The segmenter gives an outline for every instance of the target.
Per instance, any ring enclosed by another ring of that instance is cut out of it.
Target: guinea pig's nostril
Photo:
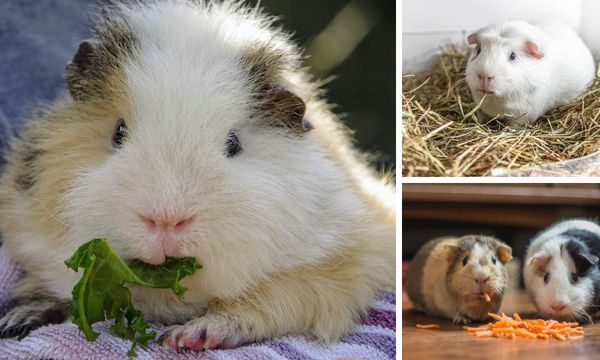
[[[182,220],[176,222],[175,225],[175,229],[179,229],[184,227],[193,221],[193,216],[186,218]]]
[[[139,217],[147,226],[151,231],[167,231],[180,230],[184,228],[194,220],[194,216],[172,216],[174,217],[155,215],[157,216],[149,215],[144,215],[138,214]]]
[[[486,80],[490,80],[494,79],[494,75],[493,75],[486,73],[478,73],[477,76],[478,77],[480,81]]]
[[[153,229],[157,227],[157,222],[153,219],[152,218],[141,215],[138,215],[141,220],[150,228]]]
[[[560,311],[564,309],[567,305],[566,303],[558,302],[559,303],[554,303],[549,306],[555,311]]]

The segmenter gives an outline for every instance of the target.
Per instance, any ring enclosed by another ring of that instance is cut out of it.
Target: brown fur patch
[[[17,170],[17,174],[15,178],[15,185],[23,191],[25,192],[29,192],[36,182],[38,177],[38,172],[36,164],[40,157],[45,154],[45,151],[34,147],[34,143],[25,143],[22,150],[19,154],[21,158],[19,164],[20,165]]]
[[[549,263],[552,258],[552,256],[548,255],[536,255],[530,259],[530,264],[533,266],[535,274],[540,277],[543,277],[547,271],[547,267]]]
[[[112,8],[108,7],[103,11],[99,22],[91,29],[96,39],[82,42],[72,60],[66,67],[65,76],[72,97],[77,100],[83,101],[99,97],[102,98],[106,97],[106,90],[109,86],[108,79],[116,73],[120,72],[123,62],[128,58],[134,58],[134,51],[137,41],[124,16]]]
[[[414,306],[418,309],[425,309],[426,305],[425,298],[422,289],[424,269],[428,258],[435,247],[441,242],[446,240],[446,238],[439,238],[429,241],[419,249],[417,253],[411,262],[407,270],[406,281],[406,290],[408,295]]]
[[[312,129],[312,125],[303,119],[306,109],[305,101],[288,89],[284,88],[281,84],[286,72],[299,70],[299,60],[290,54],[266,44],[250,48],[242,58],[241,63],[243,68],[248,75],[257,104],[255,111],[271,126],[290,128],[294,134],[300,135]]]

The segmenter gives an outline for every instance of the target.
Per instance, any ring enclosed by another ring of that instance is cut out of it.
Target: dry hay
[[[509,174],[517,169],[583,157],[600,150],[600,79],[598,75],[588,91],[574,102],[550,111],[528,127],[519,129],[509,127],[501,121],[494,119],[484,125],[477,120],[478,104],[473,104],[465,77],[468,50],[451,46],[441,52],[438,56],[434,70],[427,79],[407,74],[402,78],[403,98],[402,102],[403,146],[402,172],[404,176],[487,176],[500,169],[503,174]]]

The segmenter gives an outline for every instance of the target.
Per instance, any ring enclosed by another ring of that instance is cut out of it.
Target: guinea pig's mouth
[[[472,293],[471,298],[472,296],[473,301],[480,302],[491,302],[494,297],[495,293],[491,290],[487,290],[489,291],[481,291]]]
[[[477,89],[481,92],[490,96],[493,96],[495,93],[492,91],[489,90]]]
[[[577,312],[574,307],[573,305],[573,301],[569,302],[569,303],[564,305],[560,310],[549,308],[544,311],[547,315],[553,318],[564,320],[567,319],[572,319],[573,317]]]

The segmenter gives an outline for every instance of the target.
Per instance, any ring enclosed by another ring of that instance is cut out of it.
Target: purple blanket
[[[299,336],[288,336],[268,341],[253,344],[230,350],[215,350],[199,353],[188,351],[178,353],[164,348],[153,342],[147,350],[137,346],[138,359],[294,359],[337,359],[341,360],[374,359],[395,359],[396,335],[395,294],[384,294],[376,303],[356,331],[342,338],[340,342],[327,347]],[[23,340],[10,339],[0,340],[0,359],[128,359],[127,353],[131,343],[109,334],[109,323],[103,323],[93,327],[101,334],[95,342],[89,344],[73,323],[64,324],[46,326],[33,331]],[[6,312],[7,293],[13,285],[20,271],[0,246],[0,316]],[[160,336],[165,327],[155,324],[154,328]]]

